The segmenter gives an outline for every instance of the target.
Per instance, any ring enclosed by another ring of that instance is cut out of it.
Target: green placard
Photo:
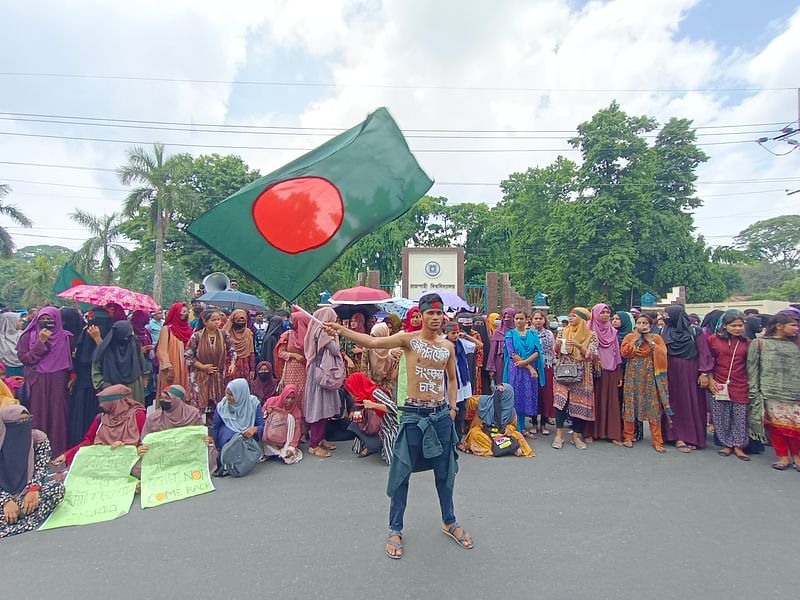
[[[112,520],[126,514],[132,505],[137,480],[129,474],[138,459],[136,446],[122,446],[114,449],[106,445],[94,445],[81,448],[76,455],[65,482],[66,492],[63,500],[39,530],[44,530],[76,525],[82,525]]]
[[[191,426],[174,428],[149,434],[143,439],[143,443],[149,447],[142,460],[141,508],[148,508],[206,493],[214,490],[210,477],[208,461],[208,448],[204,438],[207,434],[207,428],[202,426]]]

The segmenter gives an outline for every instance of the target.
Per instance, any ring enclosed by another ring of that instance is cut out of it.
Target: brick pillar
[[[366,274],[360,271],[357,275],[357,286],[365,286],[366,284]]]
[[[366,286],[375,289],[380,289],[380,271],[372,270],[367,270],[367,281]]]
[[[498,294],[499,284],[499,277],[497,272],[486,272],[486,309],[488,314],[498,310],[499,302]]]

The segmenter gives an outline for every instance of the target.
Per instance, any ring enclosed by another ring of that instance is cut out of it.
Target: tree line
[[[497,205],[451,202],[449,198],[425,196],[404,215],[355,243],[299,297],[300,303],[315,305],[321,292],[354,285],[357,273],[369,269],[379,270],[386,284],[400,281],[402,248],[410,245],[424,247],[462,246],[466,250],[465,282],[483,283],[486,271],[509,272],[516,289],[529,298],[543,290],[557,307],[603,300],[618,306],[633,305],[646,290],[661,296],[674,285],[686,285],[688,302],[720,302],[733,293],[800,301],[800,215],[788,215],[760,221],[742,229],[733,246],[712,248],[695,229],[692,212],[703,204],[696,191],[697,167],[709,159],[698,145],[691,121],[672,118],[662,126],[649,116],[629,116],[615,102],[578,126],[570,144],[582,154],[579,163],[560,156],[548,165],[509,175],[500,185],[504,197]],[[120,182],[131,187],[120,214],[96,215],[76,209],[69,217],[89,231],[89,237],[75,255],[73,263],[98,282],[115,283],[152,294],[162,305],[186,297],[188,281],[199,281],[210,272],[222,270],[238,280],[240,288],[260,296],[270,307],[282,304],[283,300],[184,233],[190,222],[261,175],[236,156],[170,154],[158,143],[152,149],[132,148],[117,173]],[[13,239],[0,227],[0,277],[5,276],[0,298],[34,304],[54,300],[48,288],[70,251],[25,252],[13,259]],[[25,226],[32,225],[22,212],[2,199],[11,191],[4,185],[0,189],[0,213]],[[137,243],[130,251],[121,242],[126,238]]]

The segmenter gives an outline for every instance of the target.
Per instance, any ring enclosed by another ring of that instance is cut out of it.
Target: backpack
[[[491,449],[492,455],[496,457],[510,455],[514,455],[519,447],[518,441],[514,438],[505,434],[504,430],[501,431],[498,426],[502,421],[501,398],[501,393],[496,390],[493,395],[494,411],[494,422],[490,424],[483,423],[484,432],[491,439]]]
[[[219,459],[223,469],[229,474],[236,477],[241,477],[250,472],[262,455],[262,452],[258,442],[254,437],[249,438],[245,438],[241,433],[237,433],[224,445],[220,453]]]
[[[324,389],[337,391],[342,388],[346,373],[343,359],[340,352],[333,353],[324,348],[318,352],[315,361],[316,368],[314,377],[317,384]]]
[[[264,431],[262,438],[265,443],[273,444],[282,446],[286,443],[288,432],[288,413],[280,409],[273,409],[266,419]]]

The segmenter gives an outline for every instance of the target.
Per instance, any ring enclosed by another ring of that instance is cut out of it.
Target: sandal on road
[[[336,450],[336,445],[326,440],[323,440],[320,444],[320,446],[326,450],[332,451]]]
[[[449,525],[443,524],[441,530],[444,534],[451,538],[461,547],[466,550],[474,548],[474,543],[472,539],[468,539],[468,533],[456,522]],[[456,535],[457,530],[461,531],[460,535]]]
[[[320,458],[327,458],[331,457],[331,453],[325,450],[321,445],[315,448],[309,448],[309,453]]]
[[[675,448],[679,451],[683,453],[690,453],[693,451],[686,443],[682,442],[677,442]]]
[[[387,556],[392,559],[398,560],[402,558],[403,554],[402,534],[393,533],[387,538],[385,551]],[[394,549],[390,552],[390,547]]]

